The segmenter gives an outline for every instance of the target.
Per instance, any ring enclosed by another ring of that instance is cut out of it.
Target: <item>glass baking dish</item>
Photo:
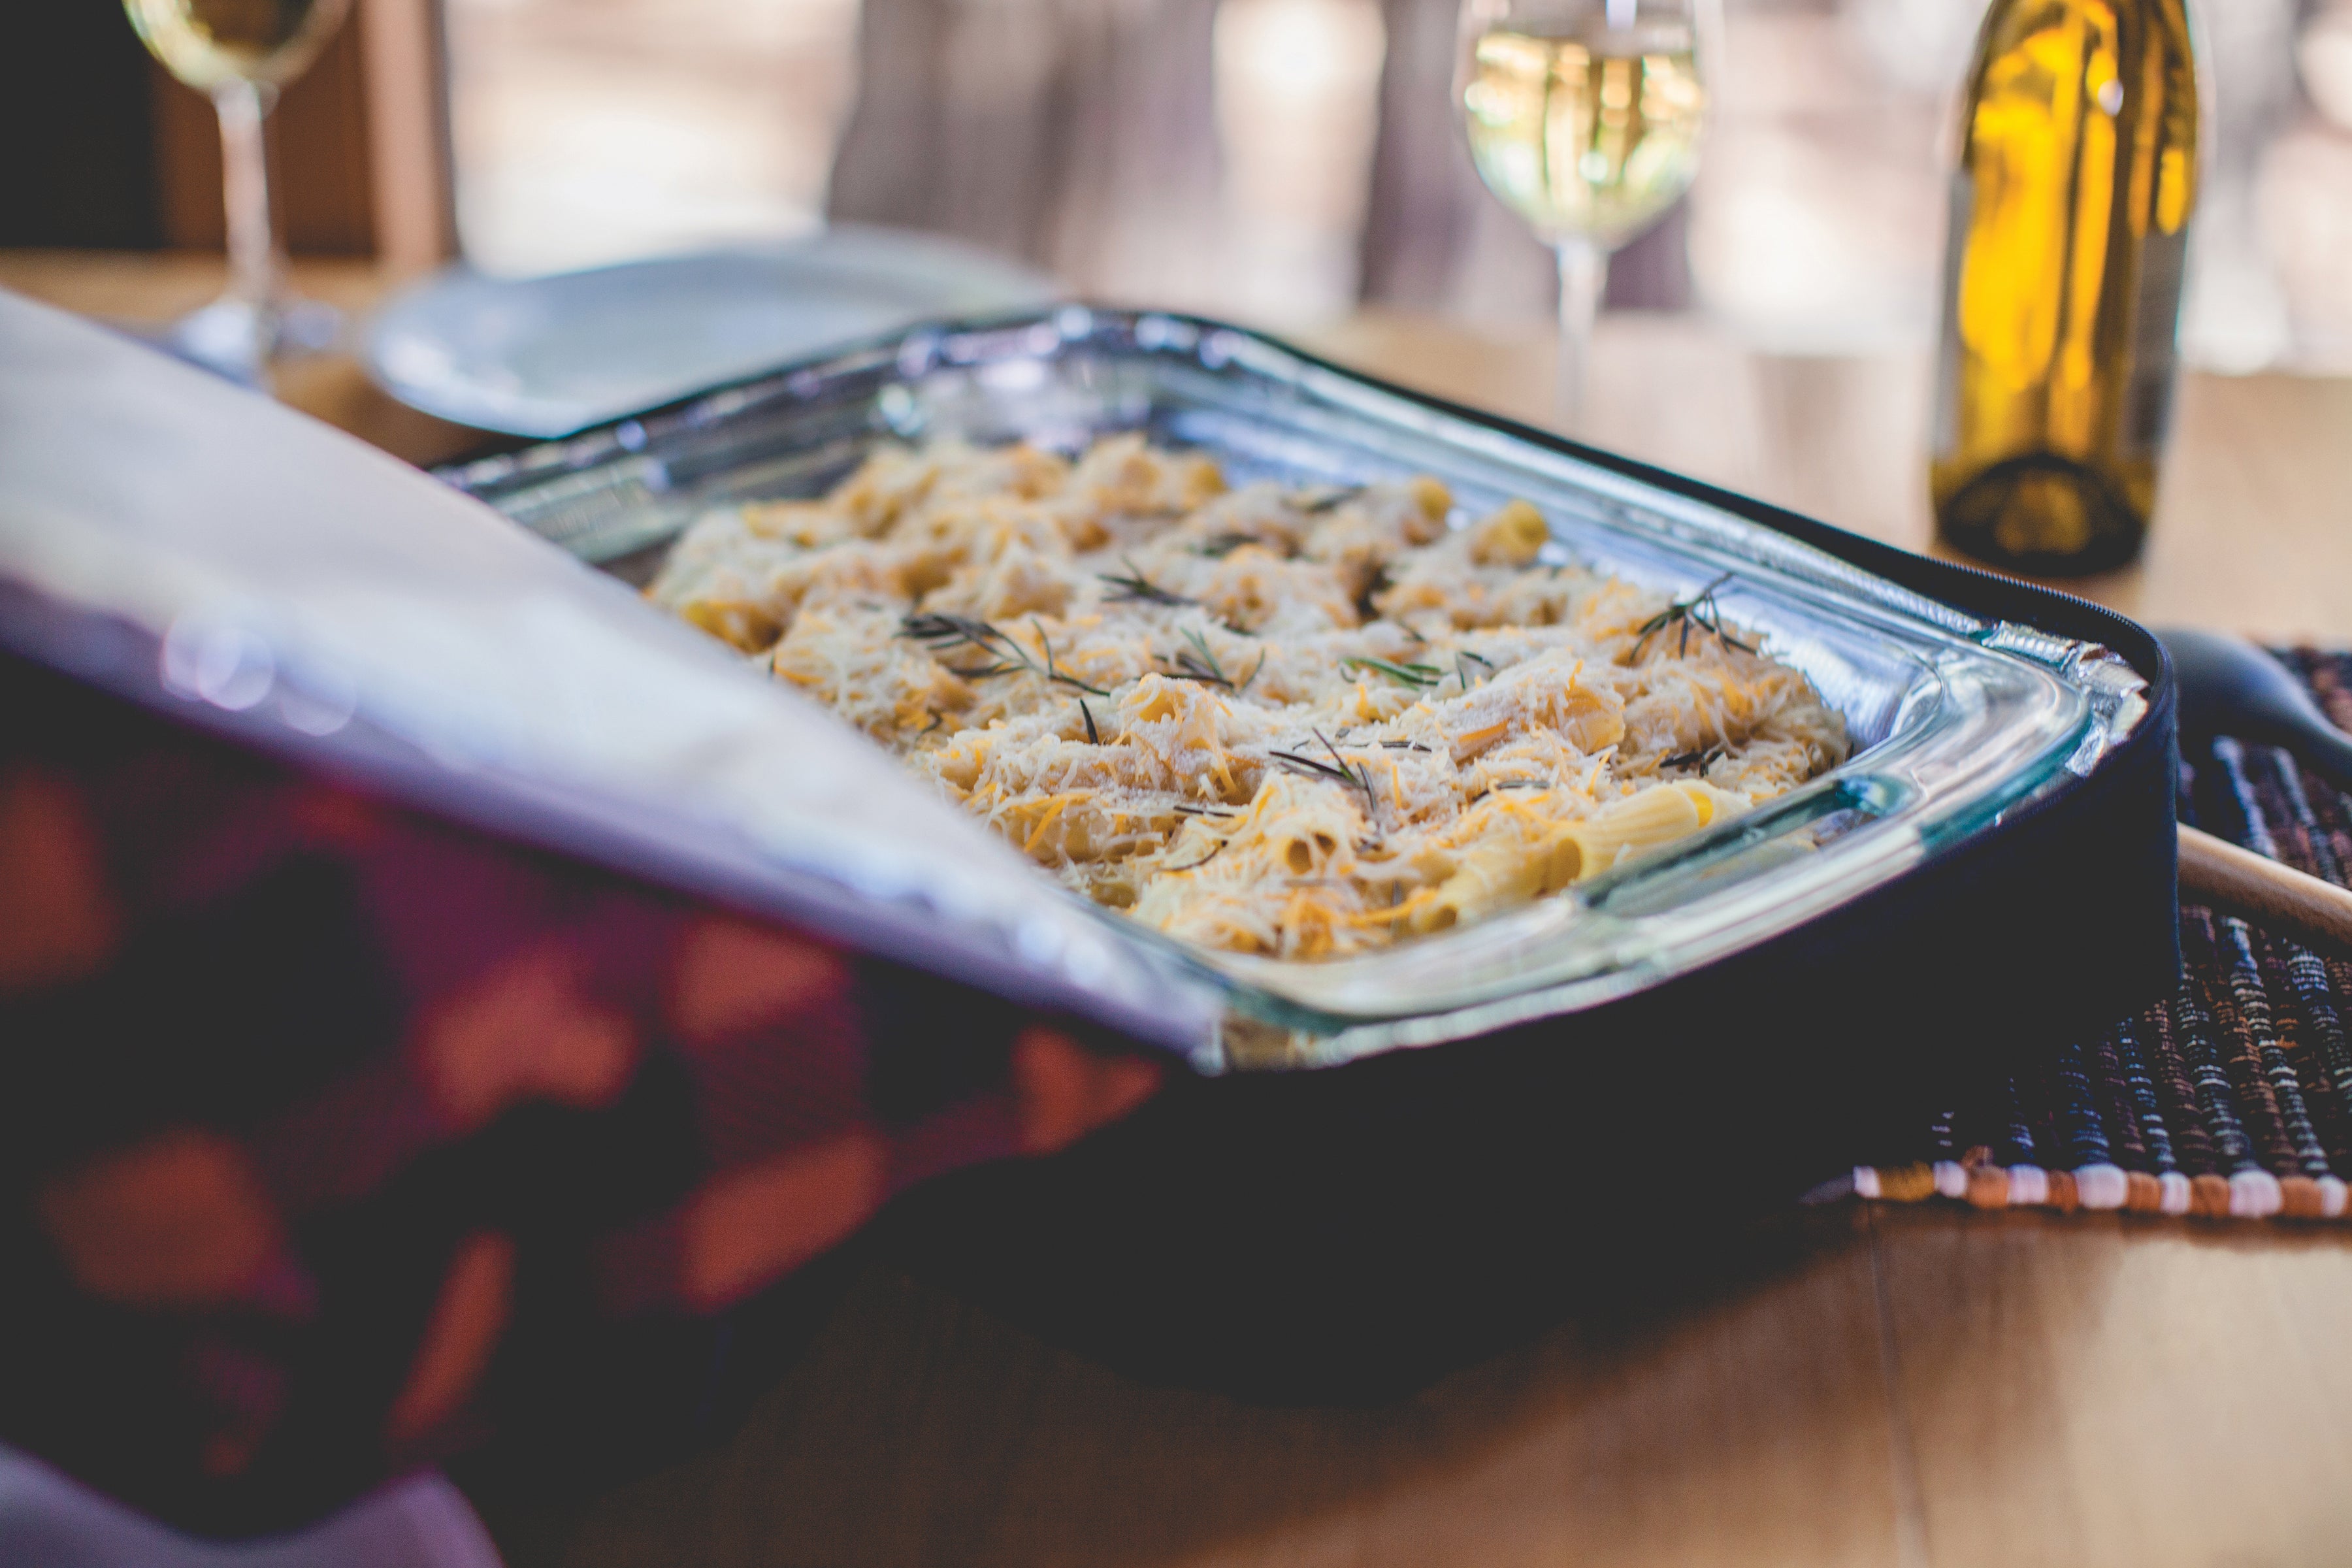
[[[988,444],[1018,438],[1067,452],[1119,430],[1215,456],[1230,478],[1338,485],[1429,472],[1448,483],[1465,517],[1522,496],[1542,510],[1554,532],[1544,559],[1576,562],[1681,595],[1713,583],[1724,613],[1809,677],[1846,719],[1855,749],[1846,764],[1785,797],[1516,912],[1351,959],[1297,963],[1196,948],[1087,903],[1123,943],[1221,996],[1227,1024],[1202,1065],[1324,1065],[1592,1010],[1782,937],[1994,832],[2022,805],[2082,787],[2149,715],[2147,677],[2103,646],[1952,607],[1761,520],[1762,508],[1335,369],[1244,330],[1167,314],[1067,307],[1023,319],[921,330],[797,366],[590,433],[443,470],[441,477],[573,552],[640,581],[681,529],[711,506],[823,492],[879,443],[953,437]]]

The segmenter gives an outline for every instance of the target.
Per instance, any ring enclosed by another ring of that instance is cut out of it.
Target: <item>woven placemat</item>
[[[2059,1051],[2016,1076],[1988,1103],[1937,1115],[1910,1163],[1863,1167],[1814,1195],[1907,1202],[1958,1201],[1982,1207],[2117,1210],[2217,1218],[2343,1221],[2352,1190],[2352,966],[2233,917],[2186,903],[2180,913],[2185,969],[2174,995],[2096,1038]],[[2222,739],[2182,759],[2180,819],[2342,887],[2352,861],[2352,801],[2280,749]],[[2278,650],[2337,725],[2352,730],[2352,653]]]

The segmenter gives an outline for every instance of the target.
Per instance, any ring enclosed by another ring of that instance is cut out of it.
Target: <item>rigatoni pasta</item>
[[[1175,935],[1216,947],[1305,960],[1348,954],[1522,906],[1785,791],[1844,759],[1844,725],[1805,679],[1719,617],[1707,594],[1679,601],[1555,560],[1542,515],[1523,500],[1467,519],[1433,478],[1358,488],[1227,487],[1213,463],[1121,437],[1070,460],[1024,447],[886,448],[825,499],[733,508],[700,520],[672,553],[650,595],[864,729],[1076,889]]]

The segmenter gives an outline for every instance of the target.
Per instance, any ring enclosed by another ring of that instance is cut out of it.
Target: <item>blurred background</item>
[[[277,116],[291,237],[298,253],[380,248],[382,159],[328,102],[391,33],[370,13],[420,8],[433,31],[431,93],[456,247],[485,271],[523,274],[806,231],[831,216],[950,232],[1045,267],[1086,296],[1192,309],[1294,330],[1386,305],[1500,330],[1548,326],[1553,289],[1549,258],[1478,186],[1452,120],[1452,0],[362,0],[360,17]],[[1612,306],[1697,311],[1754,346],[1784,355],[1870,353],[1928,342],[1942,241],[1948,115],[1984,0],[1726,0],[1726,48],[1715,66],[1716,117],[1696,188],[1660,229],[1620,256],[1610,287]],[[2191,363],[2223,371],[2352,369],[2352,0],[2209,0],[2202,21],[2218,114],[2183,334]],[[208,109],[152,68],[113,5],[66,4],[59,90],[16,95],[0,115],[36,154],[0,203],[0,245],[182,247],[218,243],[218,194]]]

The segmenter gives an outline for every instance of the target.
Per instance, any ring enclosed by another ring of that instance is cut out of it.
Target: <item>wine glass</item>
[[[229,283],[222,297],[173,324],[165,337],[170,346],[185,357],[250,385],[263,383],[270,362],[284,352],[323,349],[332,342],[341,322],[332,308],[291,295],[273,206],[264,122],[283,87],[307,68],[343,19],[350,0],[122,0],[131,22],[151,53],[182,82],[211,97],[222,131]]]
[[[1573,434],[1582,423],[1590,342],[1611,255],[1661,216],[1689,187],[1696,173],[1707,102],[1700,68],[1714,29],[1711,0],[1462,0],[1456,96],[1475,166],[1487,189],[1526,221],[1556,254],[1560,283],[1556,423]]]

